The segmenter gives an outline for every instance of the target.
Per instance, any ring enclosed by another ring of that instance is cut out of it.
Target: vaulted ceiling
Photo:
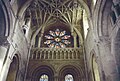
[[[30,4],[27,8],[25,12],[25,21],[30,19],[31,21],[32,36],[32,39],[34,39],[36,35],[40,33],[44,33],[40,31],[43,31],[47,29],[52,28],[55,26],[58,26],[62,28],[65,27],[71,31],[71,33],[75,33],[79,34],[81,40],[83,40],[84,36],[83,25],[84,10],[85,12],[84,8],[87,6],[86,2],[88,1],[84,0],[31,0],[31,2]]]
[[[38,28],[42,25],[46,25],[48,26],[52,24],[57,23],[57,22],[69,25],[69,26],[76,25],[80,24],[81,22],[82,17],[83,13],[83,9],[79,1],[77,0],[35,0],[33,1],[32,2],[32,3],[28,8],[26,11],[26,18],[29,18],[29,16],[32,20],[32,27]]]

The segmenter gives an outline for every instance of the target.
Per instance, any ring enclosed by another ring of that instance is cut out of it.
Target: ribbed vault
[[[67,25],[68,29],[70,29],[71,34],[75,34],[75,33],[79,36],[81,43],[82,44],[84,36],[83,23],[83,13],[84,9],[82,5],[81,6],[81,1],[77,0],[36,0],[32,1],[30,5],[27,9],[25,13],[25,19],[26,21],[29,20],[31,21],[31,25],[32,33],[31,39],[33,42],[33,39],[37,36],[35,35],[43,33],[45,28],[48,27],[57,25],[55,24],[57,23],[61,23],[61,25]]]

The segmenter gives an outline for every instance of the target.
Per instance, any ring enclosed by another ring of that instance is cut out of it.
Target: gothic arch
[[[44,75],[44,74],[48,76],[48,80],[50,81],[54,81],[54,75],[55,71],[54,73],[55,69],[54,71],[53,68],[50,66],[46,65],[42,65],[40,66],[35,69],[34,70],[32,74],[32,76],[31,81],[39,81],[40,77],[40,76]]]
[[[19,58],[17,54],[15,54],[10,65],[7,77],[6,81],[17,81],[17,77],[19,68]]]
[[[23,6],[22,5],[17,14],[17,16],[22,18],[22,17],[26,10],[29,6],[30,4],[33,0],[29,0],[25,2]]]
[[[97,7],[96,5],[95,7],[92,14],[94,16],[92,17],[94,22],[91,21],[91,26],[93,26],[94,35],[96,39],[99,39],[100,36],[107,36],[108,38],[108,24],[111,24],[107,21],[110,20],[109,17],[111,11],[112,1],[113,0],[97,0],[97,4],[96,2]]]
[[[108,31],[108,24],[111,24],[107,21],[109,20],[109,16],[111,12],[112,2],[112,0],[100,0],[102,1],[98,3],[101,4],[101,5],[98,12],[98,19],[96,23],[97,24],[97,28],[98,36],[109,36]]]

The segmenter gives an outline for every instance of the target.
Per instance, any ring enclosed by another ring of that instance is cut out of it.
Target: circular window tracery
[[[66,34],[66,33],[65,29],[64,31],[60,31],[60,29],[56,29],[55,31],[51,31],[51,30],[48,32],[50,33],[44,36],[46,40],[45,40],[44,44],[51,48],[64,48],[71,44],[70,39],[71,36]]]

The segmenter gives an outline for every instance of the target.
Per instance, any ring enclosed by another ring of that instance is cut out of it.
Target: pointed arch
[[[19,68],[19,58],[17,54],[14,55],[16,56],[14,56],[10,65],[7,77],[6,81],[17,81],[17,77]]]
[[[96,38],[99,38],[101,36],[108,36],[108,31],[109,27],[108,29],[108,24],[111,24],[108,22],[109,18],[108,18],[111,12],[112,0],[98,0],[97,5],[97,7],[95,9],[93,14],[95,14],[94,17],[94,23],[93,24],[95,31],[94,36],[95,34]]]

